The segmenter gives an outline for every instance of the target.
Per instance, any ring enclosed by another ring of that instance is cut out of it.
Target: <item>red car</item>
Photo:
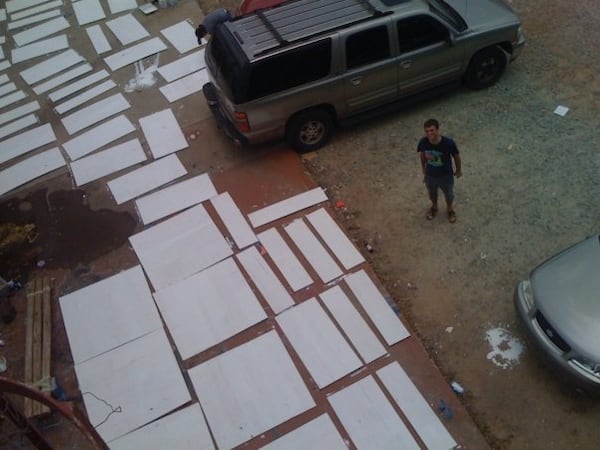
[[[284,0],[242,0],[236,12],[236,16],[250,13],[259,9],[267,8],[281,4]]]

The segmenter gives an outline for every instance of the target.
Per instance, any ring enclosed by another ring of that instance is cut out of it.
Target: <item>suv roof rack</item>
[[[248,57],[255,57],[270,51],[335,30],[347,27],[353,24],[391,13],[391,11],[380,10],[369,0],[292,0],[269,9],[259,10],[252,14],[233,19],[225,24],[238,41]]]

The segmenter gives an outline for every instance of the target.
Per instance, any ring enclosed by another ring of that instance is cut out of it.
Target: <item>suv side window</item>
[[[386,59],[390,57],[390,46],[387,28],[386,26],[380,26],[355,33],[349,36],[346,41],[346,67],[350,69],[362,66]]]
[[[331,39],[325,39],[308,45],[303,45],[297,48],[254,63],[250,67],[250,74],[246,101],[252,100],[291,88],[326,77],[331,71]]]
[[[428,16],[416,16],[398,21],[397,26],[400,53],[405,53],[440,42],[447,41],[449,31],[440,23],[434,19]]]

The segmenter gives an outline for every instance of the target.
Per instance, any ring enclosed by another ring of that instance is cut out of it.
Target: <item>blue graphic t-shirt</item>
[[[427,161],[426,168],[426,175],[437,177],[453,174],[452,155],[457,155],[459,151],[455,143],[452,139],[442,136],[441,141],[437,144],[430,143],[426,136],[419,141],[417,148],[417,152],[423,152]]]

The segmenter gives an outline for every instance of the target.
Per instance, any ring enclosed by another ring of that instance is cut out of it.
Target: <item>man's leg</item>
[[[427,220],[432,220],[437,213],[438,209],[438,184],[436,179],[427,175],[425,178],[425,182],[431,204],[430,208],[426,216]]]
[[[453,224],[456,220],[456,214],[453,207],[454,199],[454,193],[453,189],[454,181],[454,175],[449,175],[440,180],[440,187],[444,195],[447,207],[448,220]]]

